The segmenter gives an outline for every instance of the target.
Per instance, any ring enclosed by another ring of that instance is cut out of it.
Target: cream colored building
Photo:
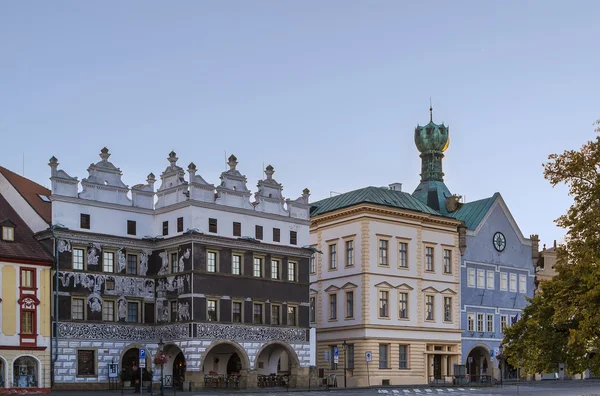
[[[454,364],[460,364],[461,356],[459,243],[459,229],[461,222],[441,215],[407,193],[401,192],[399,183],[386,188],[369,187],[332,197],[315,203],[312,212],[310,237],[311,245],[316,251],[310,266],[310,325],[317,328],[317,367],[336,374],[338,387],[343,387],[345,365],[347,386],[424,384],[436,378],[450,380]],[[325,362],[326,351],[333,351],[333,346],[339,349],[338,365]],[[367,367],[366,352],[371,352],[372,360]]]
[[[552,248],[548,248],[544,245],[543,249],[540,253],[540,259],[538,264],[536,268],[535,281],[535,293],[540,292],[540,282],[552,279],[557,273],[555,267],[557,259],[557,250],[556,239]]]

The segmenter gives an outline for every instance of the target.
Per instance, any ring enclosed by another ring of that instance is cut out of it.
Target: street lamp
[[[503,355],[502,353],[504,348],[502,344],[501,344],[498,349],[500,354],[502,357],[502,359],[500,361],[500,370],[501,388],[503,385],[503,359],[504,361]]]
[[[160,395],[163,396],[164,396],[164,383],[163,368],[164,366],[162,362],[161,365],[161,378]],[[158,344],[159,351],[162,353],[163,352],[164,344],[162,337],[161,337]]]
[[[54,369],[56,362],[58,358],[58,322],[59,306],[58,302],[59,292],[59,261],[58,240],[55,231],[68,230],[68,228],[61,224],[52,224],[48,229],[52,236],[54,247],[53,251],[54,255],[55,267],[55,274],[54,297],[54,355],[52,361],[52,383],[54,383]]]
[[[345,340],[344,340],[342,345],[344,350],[344,388],[348,387],[347,386],[346,383],[347,378],[346,374],[347,370],[347,349],[348,345]]]

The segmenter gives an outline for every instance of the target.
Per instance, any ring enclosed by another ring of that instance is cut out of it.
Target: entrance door
[[[178,389],[183,390],[183,383],[185,380],[185,374],[186,368],[185,357],[181,351],[176,357],[173,364],[173,385]]]
[[[434,355],[434,378],[436,379],[440,379],[442,378],[441,369],[441,355]]]

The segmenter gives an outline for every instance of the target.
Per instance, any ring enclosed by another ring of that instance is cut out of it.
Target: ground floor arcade
[[[51,387],[50,356],[48,350],[26,350],[18,348],[14,349],[0,349],[0,392],[5,391],[9,389],[15,391],[49,392]]]

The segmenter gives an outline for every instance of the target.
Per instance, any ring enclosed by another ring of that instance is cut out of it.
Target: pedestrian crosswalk
[[[416,395],[453,394],[454,396],[458,396],[456,392],[469,392],[477,390],[474,388],[425,388],[423,389],[415,388],[412,389],[378,389],[377,392],[378,394],[399,395]]]

